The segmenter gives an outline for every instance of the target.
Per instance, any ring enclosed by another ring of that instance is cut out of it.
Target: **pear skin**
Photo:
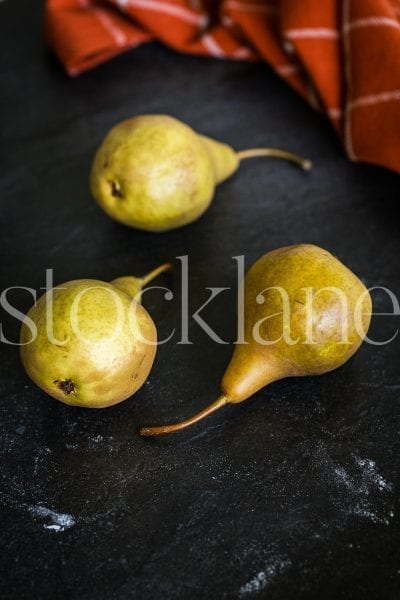
[[[157,333],[153,320],[140,303],[140,293],[143,286],[160,273],[170,268],[169,263],[156,269],[143,278],[125,277],[110,284],[103,281],[88,279],[74,280],[56,287],[44,294],[29,311],[21,329],[20,339],[21,345],[20,350],[22,363],[29,377],[50,396],[66,404],[89,408],[102,408],[118,403],[132,396],[145,382],[151,369],[156,353]],[[36,330],[36,336],[32,336],[32,322]]]
[[[164,231],[185,225],[199,218],[209,206],[213,196],[215,183],[213,166],[206,148],[202,141],[190,127],[169,116],[159,115],[148,115],[125,120],[114,127],[106,137],[96,154],[92,168],[90,181],[93,196],[108,215],[121,223],[135,228],[156,232]]]
[[[242,402],[272,382],[283,378],[295,376],[319,375],[340,367],[358,350],[367,332],[370,323],[372,306],[370,294],[358,277],[329,252],[311,244],[302,244],[278,249],[268,253],[255,262],[246,275],[244,283],[244,297],[245,315],[244,342],[236,345],[229,365],[222,379],[221,396],[207,408],[183,422],[173,425],[141,428],[141,435],[150,436],[177,431],[195,423],[226,404]]]
[[[165,115],[142,115],[121,122],[112,128],[103,141],[95,156],[90,175],[90,184],[92,195],[104,211],[115,220],[130,227],[155,232],[161,232],[181,227],[198,219],[208,208],[213,198],[216,186],[231,176],[238,168],[241,160],[259,156],[274,156],[295,162],[305,169],[310,169],[311,163],[289,152],[270,148],[260,148],[237,152],[227,145],[197,133],[187,125],[172,117]]]
[[[241,402],[272,382],[285,377],[294,376],[319,375],[333,370],[344,364],[359,348],[363,340],[356,328],[354,309],[359,298],[363,297],[362,310],[362,331],[366,334],[370,323],[372,307],[370,295],[359,278],[329,252],[311,244],[303,244],[278,249],[268,253],[255,262],[247,273],[245,283],[245,339],[247,344],[236,344],[232,359],[222,380],[222,389],[232,402]],[[283,336],[282,296],[275,288],[280,285],[287,291],[290,307],[290,318],[287,341]],[[312,343],[306,343],[307,323],[307,287],[314,290],[312,322]],[[259,333],[261,339],[272,343],[262,345],[254,339],[253,327],[256,322],[261,322]],[[347,325],[347,343],[340,343],[342,338],[342,318]],[[343,292],[343,296],[327,288],[336,288]],[[265,300],[261,303],[257,302],[257,298]],[[341,298],[346,298],[346,303],[342,302]]]
[[[228,145],[199,134],[198,136],[204,144],[210,157],[213,169],[215,184],[219,184],[221,183],[233,175],[238,168],[240,163],[237,153]]]

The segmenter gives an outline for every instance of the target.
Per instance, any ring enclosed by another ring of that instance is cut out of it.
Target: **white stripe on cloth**
[[[115,24],[106,12],[102,9],[91,4],[91,0],[79,0],[79,5],[83,8],[94,15],[99,21],[107,32],[112,38],[119,47],[123,47],[127,44],[128,40],[124,32],[117,26]],[[75,75],[74,71],[71,75]]]
[[[275,67],[276,72],[283,76],[288,76],[299,73],[300,69],[298,66],[294,65],[287,64],[285,65],[279,65]]]
[[[338,119],[342,117],[342,109],[340,108],[332,108],[328,109],[328,115],[333,119]]]
[[[363,106],[369,106],[381,103],[400,100],[400,89],[396,89],[398,90],[386,91],[376,94],[369,95],[360,97],[361,98],[356,99],[350,103],[350,109],[357,108]]]
[[[130,0],[115,0],[115,1],[118,5],[120,8],[124,9],[130,4]]]
[[[395,19],[385,17],[373,16],[375,17],[361,18],[347,24],[345,28],[343,29],[346,33],[352,30],[366,27],[377,26],[385,26],[400,29],[400,23]]]
[[[210,34],[206,34],[202,36],[201,41],[204,46],[209,53],[213,56],[218,57],[225,57],[225,53],[224,51]]]
[[[337,30],[332,28],[302,28],[300,29],[292,29],[284,31],[283,34],[286,38],[291,39],[336,39],[340,36]]]
[[[252,54],[248,47],[240,47],[234,51],[232,55],[234,58],[245,59],[249,58]]]
[[[108,14],[99,8],[94,8],[94,6],[91,10],[102,24],[104,28],[110,35],[114,40],[119,47],[123,47],[128,41],[126,36],[124,32],[113,23]]]
[[[223,4],[223,8],[234,10],[238,10],[244,12],[250,12],[269,14],[277,14],[278,11],[276,6],[267,5],[263,4],[250,4],[238,1],[239,0],[226,0]]]
[[[175,17],[189,23],[204,27],[208,20],[206,16],[196,14],[181,6],[167,3],[162,0],[122,0],[122,3],[125,9],[131,7],[135,7],[143,9],[163,13]]]
[[[235,24],[234,20],[229,16],[225,15],[223,15],[221,20],[222,24],[226,27],[233,27]]]

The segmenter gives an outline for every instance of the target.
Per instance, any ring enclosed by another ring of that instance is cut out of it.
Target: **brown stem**
[[[269,148],[255,148],[244,150],[237,152],[237,156],[240,161],[246,159],[250,158],[263,157],[274,157],[283,159],[294,163],[301,167],[302,169],[307,171],[312,169],[313,165],[312,161],[304,158],[298,155],[291,152],[275,148]]]
[[[155,278],[162,273],[171,269],[173,264],[169,263],[164,263],[141,278],[142,286],[146,285]]]
[[[142,427],[140,430],[140,434],[147,437],[160,435],[179,431],[194,424],[225,405],[229,402],[228,396],[222,395],[213,403],[195,415],[181,422],[175,424],[151,427]]]

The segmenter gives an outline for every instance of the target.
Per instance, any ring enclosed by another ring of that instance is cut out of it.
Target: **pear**
[[[126,277],[116,279],[110,283],[89,279],[74,280],[55,287],[43,295],[29,311],[22,325],[20,337],[22,363],[29,377],[42,389],[54,398],[66,404],[90,408],[102,408],[121,402],[134,394],[144,383],[151,369],[156,353],[157,332],[153,320],[140,302],[141,288],[161,272],[171,267],[166,263],[142,278]]]
[[[318,375],[334,370],[344,364],[359,348],[369,327],[372,307],[370,294],[361,281],[344,265],[329,252],[311,244],[302,244],[278,249],[268,253],[255,262],[246,275],[244,283],[244,340],[236,345],[231,361],[222,379],[222,395],[208,407],[192,417],[177,424],[155,427],[143,427],[140,432],[145,437],[177,431],[193,424],[226,404],[242,402],[270,383],[283,378],[295,376]]]
[[[227,145],[197,133],[187,125],[172,117],[165,115],[144,115],[122,121],[110,130],[96,153],[91,171],[90,184],[93,196],[106,213],[118,222],[139,229],[156,232],[166,231],[183,226],[199,218],[207,209],[213,198],[215,186],[230,177],[238,168],[241,160],[257,156],[274,156],[293,161],[306,170],[311,168],[311,162],[286,151],[270,148],[251,149],[237,152]]]

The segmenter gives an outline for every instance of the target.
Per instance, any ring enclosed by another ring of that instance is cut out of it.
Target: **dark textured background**
[[[240,406],[227,408],[183,434],[156,440],[140,439],[137,426],[187,416],[215,398],[232,347],[215,344],[193,323],[190,347],[171,343],[160,348],[149,382],[132,400],[100,412],[69,408],[49,398],[27,379],[20,364],[17,347],[1,344],[1,519],[0,595],[3,599],[90,600],[233,598],[261,597],[274,600],[398,598],[400,589],[398,485],[399,481],[399,341],[380,347],[364,346],[346,366],[324,377],[279,381]],[[349,164],[326,120],[311,110],[265,66],[179,56],[156,45],[142,47],[76,79],[68,79],[43,44],[41,34],[41,1],[8,0],[0,4],[1,142],[1,290],[10,286],[44,286],[46,267],[54,269],[56,283],[83,276],[108,280],[127,273],[141,274],[165,260],[189,253],[192,309],[197,309],[208,297],[206,286],[232,286],[236,274],[232,256],[245,254],[247,265],[269,249],[298,242],[314,242],[334,252],[369,285],[385,285],[400,296],[398,203],[399,177],[376,167]],[[316,160],[315,170],[308,175],[283,162],[261,160],[245,163],[238,174],[218,189],[213,205],[200,221],[183,229],[156,236],[117,226],[98,209],[88,193],[88,174],[94,150],[110,126],[122,118],[145,112],[166,112],[238,148],[271,143],[298,151]],[[204,311],[204,316],[225,340],[234,340],[235,291],[224,293]],[[166,302],[154,292],[146,302],[163,336],[179,322],[179,301]],[[399,318],[376,316],[372,332],[379,340],[394,334]],[[21,290],[9,293],[9,300],[23,312],[32,304],[28,293]],[[20,322],[2,314],[3,334],[16,342]],[[375,295],[375,310],[391,309],[383,294]],[[178,295],[179,269],[169,282]]]

